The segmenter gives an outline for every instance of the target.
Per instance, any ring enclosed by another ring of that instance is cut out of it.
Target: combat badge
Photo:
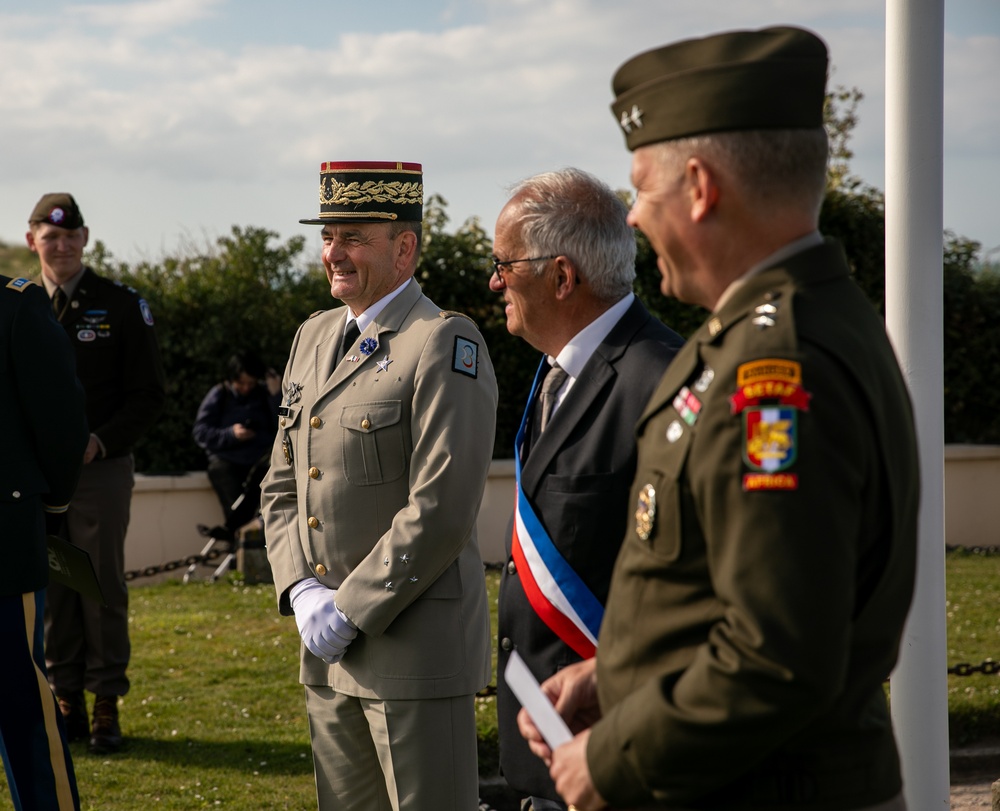
[[[636,526],[636,533],[640,540],[648,542],[654,526],[656,514],[656,495],[655,488],[650,484],[646,484],[640,491],[637,502],[637,506],[635,514]]]
[[[733,415],[741,414],[743,418],[743,460],[750,472],[744,474],[742,484],[744,491],[775,490],[795,490],[798,486],[798,474],[785,472],[798,458],[798,414],[809,410],[810,394],[802,388],[801,365],[797,362],[784,359],[770,358],[740,365],[737,371],[737,392],[729,398]]]
[[[459,336],[455,336],[455,340],[453,354],[452,371],[474,378],[478,377],[478,343]]]

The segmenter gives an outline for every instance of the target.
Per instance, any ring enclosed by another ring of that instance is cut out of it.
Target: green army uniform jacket
[[[593,729],[586,756],[597,787],[612,807],[848,809],[888,800],[901,790],[898,756],[882,686],[896,658],[914,584],[919,483],[917,450],[909,396],[879,316],[850,278],[842,249],[829,241],[747,279],[687,343],[669,368],[637,425],[638,460],[632,495],[635,514],[616,564],[598,651],[598,686],[603,718]]]

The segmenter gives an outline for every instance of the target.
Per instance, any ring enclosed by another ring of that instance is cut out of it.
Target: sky
[[[212,244],[234,226],[269,228],[282,240],[306,234],[308,260],[319,256],[318,228],[297,223],[318,213],[319,164],[331,160],[403,160],[423,164],[425,193],[446,199],[451,231],[475,216],[490,235],[510,185],[534,173],[573,166],[588,170],[616,188],[629,188],[630,156],[609,109],[611,76],[620,64],[642,50],[727,29],[792,24],[813,29],[831,48],[831,87],[858,88],[864,95],[853,140],[851,170],[869,184],[884,190],[885,0],[368,0],[129,0],[84,2],[0,0],[0,241],[22,245],[28,215],[41,194],[63,190],[75,195],[95,239],[124,261],[154,260]],[[991,259],[1000,259],[1000,0],[947,0],[945,4],[944,228],[981,243]]]

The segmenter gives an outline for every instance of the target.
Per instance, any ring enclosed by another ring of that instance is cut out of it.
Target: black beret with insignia
[[[651,143],[715,132],[763,129],[808,129],[822,126],[828,59],[826,44],[810,31],[793,27],[775,27],[758,30],[740,30],[677,42],[638,54],[623,64],[611,80],[615,98],[611,108],[625,135],[629,151]]]

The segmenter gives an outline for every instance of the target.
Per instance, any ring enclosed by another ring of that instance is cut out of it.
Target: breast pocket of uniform
[[[340,422],[343,433],[343,460],[345,477],[352,484],[359,486],[377,485],[394,481],[406,472],[406,458],[402,418],[402,401],[395,400],[356,404],[344,407]]]
[[[628,538],[631,542],[640,544],[648,553],[665,562],[676,561],[682,552],[684,499],[682,497],[683,475],[692,439],[691,428],[677,429],[675,420],[662,430],[654,421],[647,425],[640,443],[639,465],[635,475]]]

